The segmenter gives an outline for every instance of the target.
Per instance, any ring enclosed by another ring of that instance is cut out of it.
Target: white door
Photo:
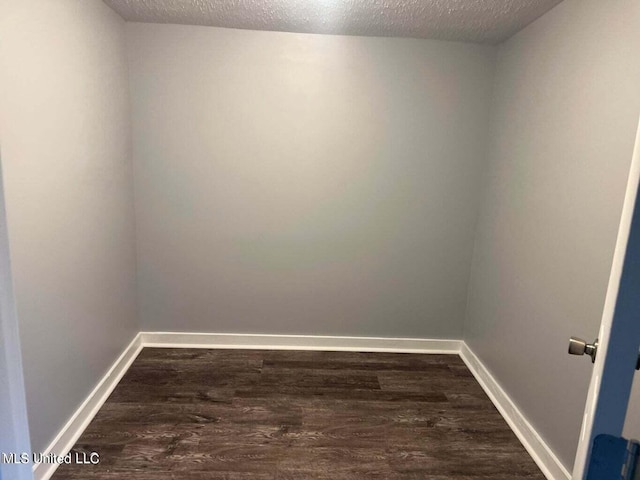
[[[637,193],[640,180],[640,129],[639,125],[633,156],[605,303],[600,332],[576,332],[576,335],[597,335],[599,340],[572,477],[573,480],[582,480],[586,478],[590,453],[594,439],[598,434],[622,435],[629,398],[638,358],[640,343],[640,198]]]

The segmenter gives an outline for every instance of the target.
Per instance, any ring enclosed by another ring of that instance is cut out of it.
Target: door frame
[[[572,476],[572,480],[581,480],[585,478],[594,438],[599,434],[622,435],[637,360],[640,335],[640,303],[634,294],[640,290],[640,198],[638,194],[640,179],[640,124],[639,120],[613,259],[598,338],[599,345],[588,392]]]
[[[0,161],[0,432],[0,452],[20,454],[24,452],[31,454],[23,373],[20,341],[10,261],[4,191],[2,179],[2,170]],[[0,457],[0,478],[23,480],[33,480],[33,475],[31,462],[24,464],[3,463]]]

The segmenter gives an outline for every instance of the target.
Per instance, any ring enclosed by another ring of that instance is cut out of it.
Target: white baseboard
[[[143,348],[140,339],[139,332],[106,373],[93,390],[63,427],[55,438],[43,453],[46,455],[53,454],[60,457],[68,453],[107,399],[120,380]],[[33,465],[34,480],[48,480],[53,474],[59,465],[55,463],[38,463]]]
[[[515,434],[548,480],[571,480],[571,475],[546,443],[529,422],[513,401],[480,360],[463,341],[460,352],[460,356]]]
[[[460,351],[462,341],[446,339],[383,338],[377,337],[318,336],[306,335],[233,334],[223,333],[150,332],[140,332],[142,345],[146,347],[188,348],[247,349],[340,351],[405,353],[456,354]]]

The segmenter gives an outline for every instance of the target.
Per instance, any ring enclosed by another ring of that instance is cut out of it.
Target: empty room
[[[0,480],[295,480],[490,480],[631,480],[640,478],[640,229],[640,1],[629,0],[0,0]]]

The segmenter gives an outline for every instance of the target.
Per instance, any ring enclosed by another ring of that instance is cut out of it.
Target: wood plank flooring
[[[292,479],[337,480],[373,479],[494,480],[545,479],[540,471],[457,355],[431,355],[290,351],[168,349],[145,348],[74,447],[75,452],[99,452],[101,461],[98,465],[62,465],[54,475],[53,480],[162,480],[169,479],[218,480],[287,480]]]

